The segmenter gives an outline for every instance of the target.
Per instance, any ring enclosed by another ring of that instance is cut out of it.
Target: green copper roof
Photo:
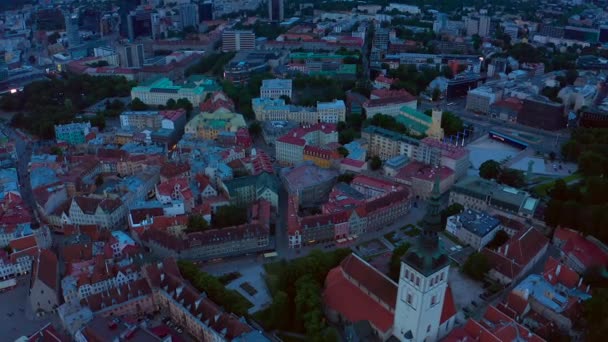
[[[432,122],[432,117],[429,116],[412,108],[407,106],[403,106],[400,110],[406,114],[406,115],[421,121],[426,122],[429,124],[433,123]]]

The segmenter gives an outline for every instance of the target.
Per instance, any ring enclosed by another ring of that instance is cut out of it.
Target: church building
[[[402,341],[429,342],[436,341],[447,335],[454,326],[456,311],[451,290],[448,283],[449,259],[442,251],[439,243],[438,234],[442,229],[440,216],[439,191],[439,182],[435,181],[433,193],[427,207],[427,211],[423,220],[424,226],[417,242],[402,259],[399,279],[397,284],[354,253],[344,259],[341,264],[330,271],[326,279],[323,295],[327,316],[333,321],[347,325],[367,321],[373,332],[374,339],[378,341]]]

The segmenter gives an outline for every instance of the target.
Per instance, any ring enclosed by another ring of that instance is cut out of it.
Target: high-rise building
[[[148,10],[139,9],[130,12],[127,18],[128,34],[129,40],[133,40],[139,37],[143,37],[148,36],[154,38],[152,23],[152,11]]]
[[[398,285],[398,292],[394,317],[393,334],[399,341],[437,341],[441,335],[440,326],[442,313],[448,289],[449,259],[442,250],[437,234],[444,229],[441,223],[440,203],[439,176],[434,184],[431,198],[427,206],[427,210],[423,219],[423,230],[416,243],[401,260],[401,268]]]
[[[270,21],[280,22],[284,20],[284,4],[283,0],[268,0],[268,16]]]
[[[482,37],[486,37],[489,35],[490,31],[490,22],[491,24],[490,18],[487,14],[487,10],[483,9],[481,10],[480,11],[479,22],[478,35]]]
[[[213,15],[213,2],[211,1],[204,1],[203,3],[198,5],[199,13],[199,17],[200,21],[208,21],[213,20],[214,16]]]
[[[73,47],[79,45],[80,45],[79,22],[79,17],[77,13],[65,13],[65,21],[66,33],[69,47]]]
[[[433,32],[439,33],[447,29],[448,25],[448,15],[444,13],[437,13],[436,18],[433,24]]]
[[[195,4],[190,3],[186,3],[179,6],[180,20],[182,29],[186,27],[197,27],[199,23],[199,19],[198,6]]]
[[[224,52],[246,50],[251,50],[255,49],[255,33],[251,31],[225,30],[222,35],[222,49]]]
[[[143,44],[132,44],[120,47],[119,51],[120,59],[120,66],[127,68],[141,68],[144,63],[144,49]]]

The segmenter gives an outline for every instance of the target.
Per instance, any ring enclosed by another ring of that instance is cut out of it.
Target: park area
[[[411,223],[393,232],[388,233],[384,235],[384,238],[394,246],[397,246],[419,235],[421,229]]]

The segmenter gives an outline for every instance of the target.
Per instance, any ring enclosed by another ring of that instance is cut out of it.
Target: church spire
[[[425,215],[423,219],[423,230],[419,238],[422,245],[426,248],[433,249],[438,247],[438,234],[443,228],[441,224],[440,201],[440,177],[436,176],[433,187],[431,196],[428,202]]]
[[[440,179],[438,175],[434,182],[432,194],[427,204],[426,212],[422,221],[422,231],[419,236],[417,242],[404,257],[402,260],[412,267],[424,274],[432,274],[438,269],[445,267],[448,263],[447,257],[440,248],[438,235],[443,229],[441,222],[440,203]]]

